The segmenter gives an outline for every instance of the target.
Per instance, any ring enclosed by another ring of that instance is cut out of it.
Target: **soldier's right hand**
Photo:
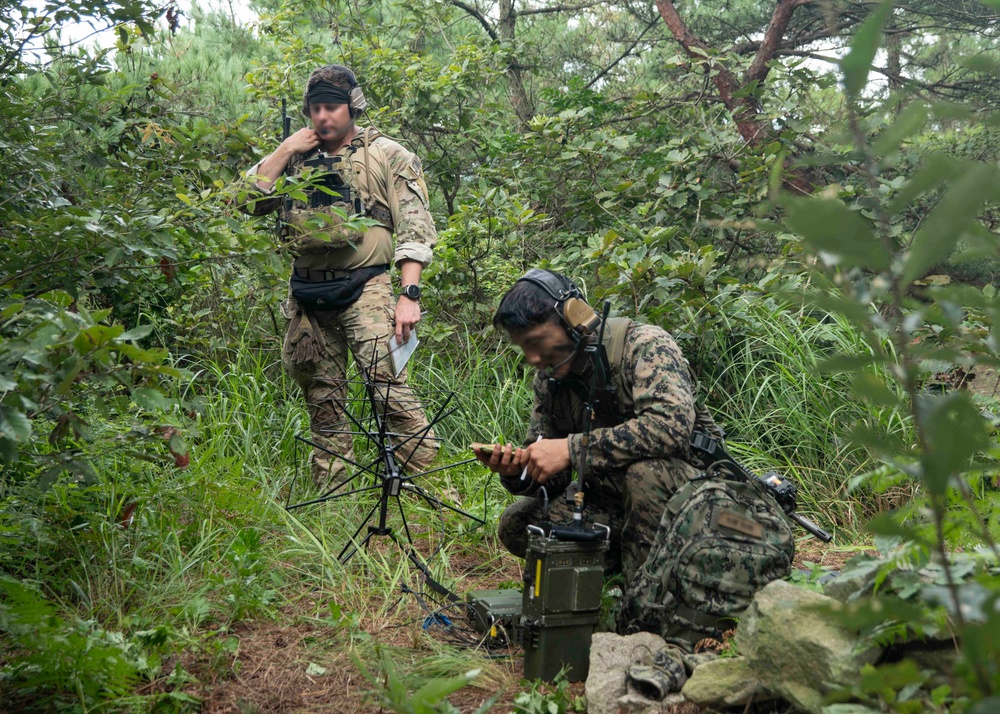
[[[474,450],[476,457],[492,471],[502,476],[519,476],[526,462],[527,452],[522,448],[515,449],[509,442],[506,447],[501,444],[495,444],[491,453],[478,450]]]
[[[299,130],[292,134],[283,141],[281,145],[281,149],[291,154],[305,154],[319,146],[321,142],[321,138],[317,132],[311,128],[306,127]]]

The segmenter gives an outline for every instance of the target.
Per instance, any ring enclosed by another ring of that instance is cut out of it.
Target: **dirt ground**
[[[195,679],[184,691],[201,699],[204,714],[288,714],[292,712],[322,712],[332,714],[365,714],[389,711],[381,707],[374,694],[375,686],[367,679],[347,651],[344,631],[339,632],[316,615],[326,610],[326,604],[316,594],[304,593],[295,606],[285,608],[274,621],[247,621],[236,624],[231,631],[218,637],[238,643],[223,655],[181,654],[175,661],[165,663],[164,672],[179,662]],[[413,596],[405,596],[384,621],[361,621],[358,626],[380,644],[429,653],[421,625],[424,615]],[[498,690],[504,692],[491,710],[498,713],[512,711],[514,699],[529,687],[521,682],[522,662],[519,653],[513,653],[506,662],[505,683],[490,690],[470,685],[450,696],[448,700],[462,712],[473,712]],[[453,574],[460,574],[462,589],[488,589],[520,579],[520,562],[512,557],[482,573],[475,552],[455,555],[450,563]],[[829,546],[809,537],[799,542],[795,568],[808,569],[807,562],[838,570],[858,549]],[[664,714],[697,714],[699,710],[694,704],[677,707],[664,707]],[[370,657],[362,657],[361,665],[375,673],[377,658],[373,651]],[[483,652],[470,649],[466,651],[471,670]],[[583,682],[570,685],[571,696],[583,696]]]
[[[982,396],[990,398],[995,398],[1000,397],[1000,372],[996,368],[979,365],[976,369],[975,375],[969,385],[970,390]]]

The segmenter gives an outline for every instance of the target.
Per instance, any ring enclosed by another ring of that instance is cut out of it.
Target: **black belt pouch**
[[[300,277],[293,271],[290,281],[292,295],[302,308],[313,311],[330,311],[346,309],[360,298],[365,285],[370,279],[387,271],[382,265],[354,270],[347,276],[329,281],[311,282]]]

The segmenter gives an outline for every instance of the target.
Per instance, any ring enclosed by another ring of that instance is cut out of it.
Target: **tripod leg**
[[[352,547],[353,540],[348,542],[338,557],[339,562],[343,564],[347,563],[359,549],[366,547],[372,536],[369,532],[362,541]]]

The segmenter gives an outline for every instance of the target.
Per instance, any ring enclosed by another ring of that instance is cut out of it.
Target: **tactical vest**
[[[297,167],[299,175],[306,173],[313,179],[311,187],[303,191],[306,200],[286,196],[282,208],[282,237],[288,241],[299,254],[319,252],[355,244],[363,238],[365,232],[346,227],[342,212],[349,219],[360,215],[375,219],[391,233],[394,228],[388,205],[371,194],[368,189],[374,182],[370,169],[370,147],[382,134],[376,129],[369,127],[360,130],[348,146],[331,155],[322,150],[316,150],[305,156]],[[365,183],[358,180],[359,164],[364,166]]]
[[[603,428],[615,426],[636,416],[632,397],[624,382],[625,343],[634,321],[628,318],[608,318],[605,328],[603,343],[606,351],[609,371],[606,379],[597,378],[595,387],[597,399],[594,409],[592,428]],[[584,377],[579,379],[549,380],[549,396],[548,413],[552,415],[553,425],[558,432],[567,434],[579,432],[583,426],[583,407],[587,400],[590,378]],[[695,428],[721,439],[723,434],[706,408],[697,402],[695,408],[696,415]],[[691,372],[692,383],[697,383],[696,376]]]

